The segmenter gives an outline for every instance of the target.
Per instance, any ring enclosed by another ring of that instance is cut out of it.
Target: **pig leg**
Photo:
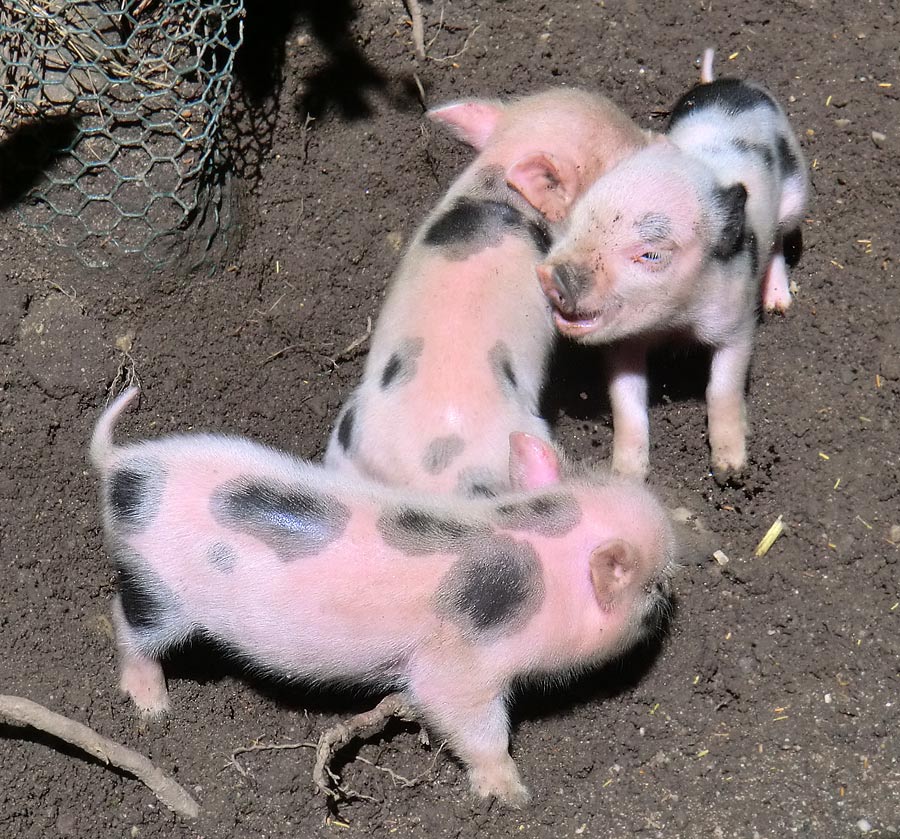
[[[770,258],[763,280],[762,289],[763,304],[766,311],[783,313],[790,307],[791,299],[786,263],[783,251],[783,245],[781,236],[779,236]]]
[[[647,348],[642,341],[624,341],[611,347],[609,353],[609,392],[614,429],[612,467],[616,473],[644,480],[649,470],[649,420],[647,404],[648,396],[647,368],[646,364]]]
[[[169,700],[163,671],[159,662],[140,651],[137,641],[125,618],[118,596],[113,604],[113,620],[118,648],[120,676],[120,690],[134,701],[142,716],[159,716],[169,711]]]
[[[516,766],[509,753],[509,723],[505,692],[491,688],[489,675],[472,673],[472,668],[448,668],[446,660],[414,678],[408,689],[411,702],[436,729],[446,735],[453,751],[467,766],[472,792],[481,797],[493,797],[510,806],[521,806],[529,800],[529,792],[522,783]]]
[[[712,357],[710,376],[706,392],[712,473],[717,483],[722,484],[741,473],[746,465],[746,447],[747,423],[744,391],[752,350],[752,330],[747,329],[747,333],[731,344],[715,348]]]

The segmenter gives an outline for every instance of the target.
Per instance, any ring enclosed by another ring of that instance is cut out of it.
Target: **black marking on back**
[[[528,232],[536,248],[541,255],[546,255],[552,247],[553,243],[553,237],[548,225],[541,219],[533,219],[528,221]]]
[[[424,345],[424,338],[407,338],[402,341],[397,349],[389,358],[382,371],[380,382],[382,389],[386,389],[394,385],[406,384],[414,378],[416,371],[416,361],[423,351]]]
[[[707,108],[720,108],[730,117],[763,106],[778,110],[778,106],[767,92],[741,80],[729,78],[722,78],[706,84],[699,85],[690,90],[679,99],[672,110],[668,127],[670,131],[677,122],[691,114]]]
[[[471,467],[459,472],[457,483],[457,492],[471,498],[493,498],[508,488],[508,484],[502,480],[498,480],[498,476],[487,468]]]
[[[212,496],[211,506],[214,517],[223,526],[233,530],[250,534],[269,546],[285,561],[318,553],[342,535],[350,518],[350,509],[334,497],[313,491],[304,486],[288,485],[254,479],[240,479],[220,487]]]
[[[486,526],[458,520],[425,510],[407,507],[387,511],[380,516],[377,523],[377,529],[387,544],[410,555],[422,555],[431,553],[456,552],[462,544],[474,537],[487,535],[489,531]]]
[[[349,451],[352,443],[352,435],[355,417],[355,406],[350,406],[345,411],[338,424],[337,437],[339,444],[345,451]]]
[[[106,499],[111,519],[116,527],[124,533],[136,533],[148,525],[154,516],[162,495],[164,476],[161,465],[153,461],[135,461],[121,466],[113,471],[108,477],[106,487]]]
[[[506,343],[498,340],[489,351],[488,358],[496,380],[501,391],[509,395],[514,395],[518,388],[518,380],[513,365],[510,351]]]
[[[465,441],[460,435],[452,434],[433,439],[426,447],[422,460],[423,469],[429,474],[436,475],[441,473],[451,464],[453,460],[461,454],[465,448]]]
[[[718,241],[712,250],[713,257],[721,261],[726,261],[731,259],[742,251],[746,242],[745,227],[745,208],[747,196],[747,191],[743,184],[737,183],[726,187],[718,187],[715,192],[714,198],[718,205],[723,222]]]
[[[779,167],[782,177],[786,178],[796,174],[800,169],[800,162],[792,150],[787,138],[780,134],[777,143],[777,152]]]
[[[507,202],[462,196],[455,199],[449,208],[430,225],[423,238],[424,244],[449,249],[448,259],[465,259],[484,248],[498,245],[505,235],[512,233],[528,237],[541,254],[547,253],[552,245],[552,237],[546,224],[540,220],[527,218],[524,213]]]
[[[741,139],[736,139],[731,141],[731,145],[739,151],[755,155],[760,157],[766,167],[769,168],[774,164],[774,155],[770,146],[764,143],[754,143]]]
[[[176,607],[175,597],[140,555],[130,549],[122,548],[115,552],[115,561],[118,578],[118,591],[123,614],[129,625],[136,630],[160,632],[171,629],[172,613]]]
[[[569,533],[581,520],[582,512],[577,500],[569,494],[556,492],[537,495],[521,500],[501,503],[495,509],[495,522],[502,528],[532,532],[545,536],[558,537]]]
[[[381,380],[381,386],[384,388],[391,384],[394,379],[401,368],[401,357],[395,352],[389,359],[383,370]]]
[[[231,573],[236,566],[238,559],[238,554],[232,547],[225,543],[221,542],[216,542],[207,549],[206,555],[207,559],[212,566],[223,573]]]
[[[498,636],[510,634],[523,627],[538,610],[544,590],[541,564],[535,549],[527,542],[518,542],[508,537],[496,536],[467,546],[460,559],[454,563],[439,584],[435,597],[438,611],[466,630]]]

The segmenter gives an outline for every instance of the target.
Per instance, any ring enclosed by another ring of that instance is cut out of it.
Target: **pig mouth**
[[[599,309],[585,310],[578,310],[566,312],[557,307],[553,309],[554,322],[560,332],[567,335],[575,336],[587,334],[595,331],[604,326],[608,326],[619,308],[616,304],[611,304]]]

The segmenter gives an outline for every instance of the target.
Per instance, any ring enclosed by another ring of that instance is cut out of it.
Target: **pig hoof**
[[[170,711],[169,696],[160,672],[159,678],[148,678],[146,674],[141,674],[141,679],[134,672],[127,674],[127,678],[123,678],[120,688],[122,693],[131,698],[142,719],[153,719],[161,717]]]
[[[649,472],[649,458],[646,456],[634,456],[636,457],[624,456],[616,457],[615,452],[612,461],[612,470],[616,475],[642,482],[645,481]]]
[[[718,486],[725,487],[739,487],[743,486],[745,474],[745,464],[737,466],[724,463],[714,463],[711,468],[712,475]]]
[[[482,798],[496,798],[500,803],[513,808],[519,808],[527,804],[531,798],[528,790],[521,782],[518,777],[500,773],[473,772],[471,781],[473,793]]]
[[[786,299],[766,299],[764,302],[764,308],[767,313],[785,315],[792,302],[789,295]]]

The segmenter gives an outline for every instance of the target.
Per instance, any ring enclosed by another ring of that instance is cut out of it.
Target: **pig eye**
[[[638,252],[633,258],[634,261],[651,269],[664,267],[668,263],[670,254],[667,250],[649,250],[648,251]]]

